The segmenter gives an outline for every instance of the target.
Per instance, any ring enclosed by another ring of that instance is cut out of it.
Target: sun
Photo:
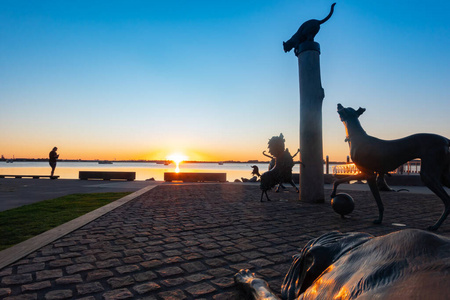
[[[179,173],[180,169],[179,168],[179,164],[183,161],[187,160],[188,158],[184,155],[179,153],[175,153],[167,156],[167,160],[173,161],[176,165],[175,173]]]
[[[187,157],[184,155],[179,153],[175,153],[167,156],[167,160],[169,160],[175,162],[177,165],[183,161],[187,160]]]

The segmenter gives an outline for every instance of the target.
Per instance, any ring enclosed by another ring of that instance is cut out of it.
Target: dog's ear
[[[355,112],[359,115],[358,116],[362,115],[365,111],[367,109],[363,108],[359,107],[359,109]]]

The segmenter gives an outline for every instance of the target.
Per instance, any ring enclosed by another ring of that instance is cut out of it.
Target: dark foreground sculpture
[[[321,20],[312,19],[307,21],[303,23],[295,34],[287,41],[283,43],[284,52],[288,52],[294,48],[297,49],[300,44],[306,41],[314,41],[314,36],[318,33],[320,29],[320,25],[327,21],[332,15],[334,11],[335,2],[331,6],[330,12],[327,17]]]
[[[361,108],[355,111],[352,107],[344,108],[341,104],[337,104],[337,110],[341,120],[345,126],[347,135],[346,140],[349,144],[351,158],[355,164],[362,173],[338,180],[334,182],[333,190],[331,195],[332,199],[336,194],[336,191],[339,184],[351,180],[367,180],[371,191],[377,203],[379,214],[379,218],[373,222],[377,224],[382,223],[384,208],[376,181],[377,174],[386,174],[407,162],[416,158],[421,158],[421,169],[420,176],[425,185],[439,197],[444,202],[444,211],[436,223],[427,229],[436,231],[450,213],[450,197],[442,186],[444,185],[450,188],[450,140],[442,136],[431,134],[416,134],[397,140],[382,140],[368,135],[363,129],[358,119],[360,115],[364,113],[365,109]]]
[[[268,201],[270,200],[266,192],[271,189],[275,186],[284,183],[288,183],[292,185],[298,193],[299,191],[292,179],[292,169],[294,165],[293,156],[290,154],[288,149],[285,149],[285,141],[282,133],[278,136],[275,136],[270,139],[268,143],[269,152],[274,158],[271,163],[274,162],[273,167],[269,171],[262,174],[261,179],[260,187],[262,191],[261,198],[261,202],[265,193]]]
[[[436,299],[447,299],[450,294],[450,239],[436,234],[421,230],[408,229],[377,237],[365,233],[341,233],[336,231],[328,233],[310,241],[296,256],[283,282],[281,294],[282,299]],[[269,288],[267,283],[248,270],[242,270],[235,275],[235,281],[239,288],[247,295],[247,299],[279,299]]]

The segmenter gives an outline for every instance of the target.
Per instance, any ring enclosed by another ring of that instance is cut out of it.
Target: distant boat
[[[15,161],[12,159],[8,159],[7,158],[6,163],[12,163]]]
[[[223,165],[225,163],[223,162],[218,162],[218,165]]]
[[[98,164],[113,164],[113,162],[105,160],[103,161],[98,161]]]

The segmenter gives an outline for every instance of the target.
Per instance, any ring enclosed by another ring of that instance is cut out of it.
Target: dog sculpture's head
[[[350,119],[355,118],[353,119],[358,119],[360,115],[362,115],[365,111],[367,109],[359,107],[358,110],[356,110],[350,107],[345,108],[340,104],[338,104],[337,107],[337,111],[339,115],[342,122],[344,122]]]
[[[329,267],[343,255],[348,252],[371,239],[374,236],[364,233],[343,233],[336,231],[332,231],[308,242],[306,246],[302,249],[300,254],[295,255],[293,263],[282,284],[282,299],[296,299],[302,293],[311,286],[316,279]]]

